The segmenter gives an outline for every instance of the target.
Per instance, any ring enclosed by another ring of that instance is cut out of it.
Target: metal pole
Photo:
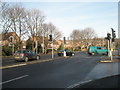
[[[108,57],[110,57],[110,49],[109,51],[110,48],[110,44],[108,39]]]
[[[37,46],[38,48],[38,41],[36,39],[36,54],[38,50]]]
[[[52,39],[52,58],[54,58],[54,54],[53,45],[53,37]]]
[[[12,42],[12,55],[14,55],[14,38],[15,37],[11,36],[13,41]]]
[[[44,53],[44,31],[43,32],[43,48],[42,52]],[[42,27],[42,30],[45,30],[43,29]]]
[[[110,38],[110,49],[113,49],[112,48],[112,40]],[[111,61],[112,59],[113,61],[112,50],[110,50]]]
[[[14,56],[14,42],[13,44],[13,51],[12,52]]]

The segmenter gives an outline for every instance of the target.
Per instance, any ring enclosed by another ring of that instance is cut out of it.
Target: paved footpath
[[[81,82],[79,82],[69,87],[69,88],[73,89],[78,88],[90,88],[94,86],[96,88],[101,88],[104,87],[102,88],[106,87],[104,88],[108,87],[108,88],[113,85],[113,87],[117,87],[118,85],[118,75],[120,75],[120,70],[118,68],[120,67],[118,67],[120,64],[120,62],[115,62],[103,63],[99,62],[92,70],[90,73],[89,72],[85,79]],[[101,79],[104,78],[112,76],[115,76],[116,74],[116,77],[114,77],[106,79]],[[95,80],[99,80],[99,82],[97,81]],[[105,84],[103,85],[102,86],[103,83]],[[106,82],[106,85],[105,83]]]

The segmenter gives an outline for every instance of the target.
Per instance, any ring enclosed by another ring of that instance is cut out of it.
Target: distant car
[[[27,49],[19,49],[21,50],[17,50],[14,54],[14,56],[15,60],[20,61],[22,60],[26,62],[31,59],[38,59],[36,60],[40,59],[40,55],[35,53],[35,52],[32,51]]]
[[[64,56],[64,50],[66,52],[66,56],[73,56],[75,53],[66,49],[65,49],[58,51],[58,56]]]
[[[106,47],[101,47],[91,46],[88,48],[88,54],[91,55],[99,54],[104,55],[108,55],[108,49],[104,48]]]

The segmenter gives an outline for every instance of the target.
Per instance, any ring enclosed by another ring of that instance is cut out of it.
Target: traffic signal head
[[[114,38],[116,38],[116,35],[114,30],[113,29],[114,28],[110,28],[112,29],[112,36]]]
[[[64,44],[66,44],[66,38],[65,37],[63,38]]]
[[[13,43],[14,41],[12,36],[9,37],[9,42]]]
[[[116,37],[115,30],[112,28],[111,27],[112,31],[112,42],[114,42]]]
[[[111,38],[111,34],[109,33],[107,33],[107,39],[110,40]]]
[[[49,41],[52,41],[52,35],[49,35]]]

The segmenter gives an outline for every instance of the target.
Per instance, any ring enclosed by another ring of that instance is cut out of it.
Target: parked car
[[[91,46],[88,48],[88,54],[91,55],[99,54],[104,55],[102,54],[107,55],[108,55],[108,49],[104,48],[106,47],[101,47]]]
[[[73,56],[75,53],[66,49],[65,49],[58,51],[58,56],[64,56],[64,50],[66,52],[66,56]]]
[[[38,59],[36,60],[40,59],[40,55],[35,53],[35,52],[32,51],[27,49],[19,49],[21,50],[17,50],[14,55],[15,60],[20,61],[22,60],[26,62],[31,59]]]

